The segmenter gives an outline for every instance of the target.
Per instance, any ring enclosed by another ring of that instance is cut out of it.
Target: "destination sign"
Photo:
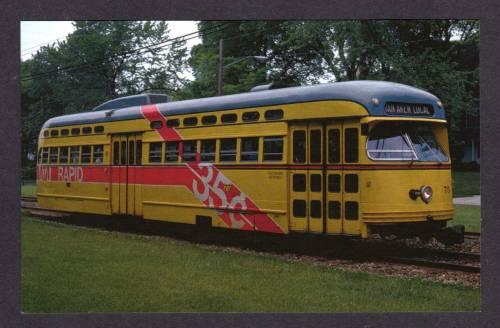
[[[402,103],[398,103],[390,102],[385,104],[385,113],[389,115],[398,115],[421,116],[431,116],[434,114],[434,110],[432,106],[427,104],[420,104]]]

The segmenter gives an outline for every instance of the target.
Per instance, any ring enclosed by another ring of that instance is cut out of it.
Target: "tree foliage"
[[[429,91],[437,95],[443,102],[450,125],[450,139],[454,156],[461,157],[460,145],[470,138],[480,140],[477,124],[470,126],[471,117],[479,117],[479,22],[471,20],[366,20],[362,21],[312,21],[230,22],[230,27],[202,39],[202,43],[192,49],[190,61],[196,79],[183,90],[183,97],[203,97],[216,95],[216,70],[218,51],[218,39],[224,39],[224,55],[227,61],[243,56],[256,55],[267,55],[266,75],[262,68],[247,62],[232,67],[224,76],[226,94],[248,91],[252,86],[273,81],[288,84],[311,84],[323,82],[354,80],[386,80],[412,85]],[[224,22],[201,22],[200,26],[204,27]]]
[[[80,21],[74,23],[75,30],[62,42],[52,45],[42,47],[32,59],[22,62],[21,69],[23,140],[23,153],[32,152],[36,149],[36,141],[39,130],[45,119],[59,115],[87,111],[104,101],[120,96],[135,94],[149,90],[160,90],[169,94],[181,88],[186,81],[180,74],[180,68],[185,66],[187,53],[184,42],[177,41],[167,42],[169,35],[168,25],[164,22],[108,21]]]
[[[189,58],[183,41],[158,47],[150,46],[168,39],[168,28],[164,22],[75,22],[75,30],[64,42],[42,48],[33,58],[22,63],[22,76],[33,76],[27,79],[22,78],[23,140],[25,151],[35,149],[36,137],[42,123],[49,117],[88,110],[105,100],[118,96],[138,93],[146,89],[162,89],[176,99],[198,98],[216,95],[219,39],[224,39],[224,94],[245,92],[256,85],[272,82],[294,85],[365,79],[394,81],[419,87],[437,95],[443,102],[450,125],[450,140],[454,157],[461,157],[461,144],[470,139],[479,140],[478,124],[472,124],[479,114],[479,22],[472,20],[355,20],[349,21],[203,21],[198,24],[200,31],[210,31],[201,35],[201,43],[192,48]],[[235,64],[238,59],[250,56],[266,56],[269,60],[264,64],[245,59]],[[187,63],[194,78],[191,82],[183,79]]]

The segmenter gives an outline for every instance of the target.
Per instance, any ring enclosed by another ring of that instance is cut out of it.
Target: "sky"
[[[21,21],[21,58],[24,60],[29,59],[41,46],[64,40],[67,35],[74,31],[72,24],[72,21]],[[167,21],[170,31],[169,35],[171,38],[197,31],[197,21]],[[192,46],[201,42],[202,41],[198,38],[187,41],[188,52]]]

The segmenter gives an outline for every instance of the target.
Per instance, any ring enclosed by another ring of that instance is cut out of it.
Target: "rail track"
[[[279,237],[261,234],[249,234],[244,232],[234,231],[229,232],[216,229],[202,230],[191,227],[186,228],[176,224],[138,220],[120,217],[107,217],[103,220],[103,216],[91,215],[83,215],[51,210],[39,207],[34,197],[21,197],[21,208],[30,211],[32,215],[63,223],[114,231],[173,237],[195,242],[213,245],[249,248],[259,251],[282,254],[286,253],[301,256],[316,257],[321,261],[332,259],[339,259],[351,261],[407,265],[437,270],[466,272],[467,273],[480,273],[480,255],[475,253],[458,252],[440,249],[426,248],[417,248],[392,244],[381,241],[352,240],[345,238],[336,238],[316,236],[306,236],[300,235],[279,239]],[[467,233],[465,238],[480,238],[480,233]]]

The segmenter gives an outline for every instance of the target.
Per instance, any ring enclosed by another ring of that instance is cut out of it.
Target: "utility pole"
[[[218,80],[218,93],[216,93],[220,96],[223,95],[223,66],[224,68],[223,62],[224,58],[223,57],[223,40],[222,37],[219,41],[219,53],[218,68],[218,72],[217,76]]]

